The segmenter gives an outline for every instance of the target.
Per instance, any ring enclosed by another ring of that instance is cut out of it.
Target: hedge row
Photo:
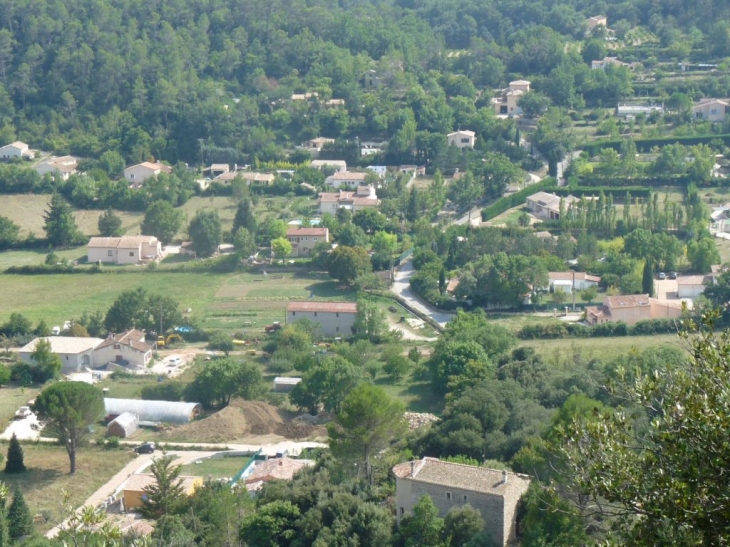
[[[677,323],[674,319],[642,320],[631,326],[623,322],[612,322],[588,326],[580,324],[565,322],[553,322],[542,324],[525,325],[517,334],[518,338],[527,340],[532,339],[558,339],[574,337],[579,338],[604,337],[633,336],[677,333]]]
[[[550,190],[560,196],[572,195],[578,197],[583,197],[584,195],[593,196],[598,196],[602,191],[607,197],[610,193],[615,201],[620,200],[622,201],[628,191],[632,198],[647,198],[652,191],[651,187],[643,186],[618,187],[608,186],[578,186],[574,187],[563,187]]]
[[[694,146],[700,144],[708,144],[713,141],[720,140],[726,145],[730,146],[730,134],[717,134],[715,135],[676,137],[671,137],[647,139],[638,139],[634,140],[638,152],[647,153],[655,146],[660,148],[672,144],[681,144],[685,146]],[[583,145],[582,149],[592,157],[597,155],[602,149],[611,148],[620,151],[623,140],[608,140],[604,141],[596,141]]]
[[[540,182],[526,187],[519,191],[508,196],[503,196],[482,210],[482,221],[487,221],[499,215],[512,208],[525,203],[526,198],[540,191],[554,191],[557,187],[557,182],[553,177],[548,177]]]
[[[692,182],[690,177],[684,175],[678,176],[667,176],[659,178],[655,177],[625,177],[619,176],[613,177],[609,177],[593,175],[588,175],[580,177],[580,185],[586,187],[643,187],[641,188],[675,186],[686,187]]]
[[[89,267],[76,267],[69,265],[34,265],[14,266],[7,268],[4,272],[5,274],[28,275],[68,274],[91,274],[102,273],[105,271],[96,264]]]

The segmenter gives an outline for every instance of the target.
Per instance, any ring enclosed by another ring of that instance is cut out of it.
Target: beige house
[[[302,228],[296,227],[287,229],[286,237],[292,245],[292,252],[290,256],[297,257],[310,255],[315,245],[320,242],[329,242],[329,230],[325,227],[318,227]]]
[[[326,185],[336,189],[343,187],[356,187],[365,183],[367,173],[361,172],[338,171],[326,178],[325,183]]]
[[[497,115],[518,116],[522,115],[522,110],[518,105],[520,97],[530,91],[530,82],[525,80],[516,80],[509,83],[509,87],[500,91],[499,96],[492,99],[492,105]]]
[[[172,167],[159,163],[144,162],[125,168],[123,177],[130,183],[130,187],[135,188],[141,187],[146,180],[162,173],[172,173]]]
[[[31,356],[40,340],[45,340],[49,342],[51,346],[50,350],[61,358],[62,366],[62,372],[69,373],[82,371],[86,368],[93,368],[96,364],[94,351],[104,340],[99,338],[87,337],[76,337],[53,336],[44,338],[36,338],[21,348],[19,354],[21,361],[29,363],[35,363]]]
[[[320,325],[324,337],[348,337],[352,336],[358,304],[349,302],[322,302],[306,301],[304,302],[290,302],[287,307],[286,323],[293,323],[304,318]]]
[[[695,298],[703,294],[707,286],[715,283],[715,276],[711,274],[712,275],[702,275],[680,276],[677,279],[677,298]]]
[[[119,264],[134,264],[159,259],[162,255],[162,247],[160,241],[155,236],[123,236],[121,237],[92,237],[87,246],[87,262],[92,263],[97,262]]]
[[[77,159],[72,156],[62,156],[60,157],[54,157],[41,163],[34,168],[37,173],[42,176],[49,174],[55,178],[59,178],[66,181],[72,174],[76,173],[77,163]]]
[[[586,24],[590,32],[598,26],[607,27],[607,17],[602,15],[598,15],[600,16],[595,16],[591,17],[586,20]]]
[[[214,163],[209,166],[203,170],[204,173],[208,173],[211,178],[215,178],[226,173],[230,173],[230,166],[227,164],[218,163]]]
[[[730,100],[724,99],[705,98],[692,106],[692,118],[696,120],[714,122],[725,122],[727,113],[730,108]]]
[[[244,480],[247,491],[252,492],[260,490],[266,482],[273,480],[278,480],[291,481],[296,473],[303,468],[308,466],[312,463],[307,460],[296,460],[284,456],[282,457],[256,462],[252,472]]]
[[[320,150],[324,145],[334,143],[336,139],[321,137],[316,137],[318,138],[311,139],[303,143],[303,147],[309,149],[313,149]]]
[[[306,92],[302,94],[292,94],[291,96],[291,100],[294,101],[303,101],[311,99],[318,99],[318,93],[316,92]]]
[[[476,136],[474,131],[464,130],[460,130],[455,132],[449,133],[447,136],[449,146],[453,145],[459,148],[473,148],[475,143]]]
[[[379,76],[377,70],[371,69],[363,73],[360,78],[360,82],[363,87],[371,89],[381,87],[384,83],[383,78]]]
[[[560,218],[560,204],[562,199],[565,211],[567,211],[575,204],[580,202],[579,198],[570,195],[563,198],[553,193],[549,193],[541,191],[526,198],[526,205],[533,215],[539,218],[547,220],[556,220]]]
[[[339,172],[347,172],[347,166],[346,161],[342,160],[325,160],[315,159],[310,163],[310,167],[320,169],[328,167],[334,169]]]
[[[34,157],[34,154],[27,144],[20,141],[16,141],[7,145],[0,147],[0,158],[5,160],[18,158],[19,159],[29,159]]]
[[[130,475],[123,487],[123,503],[126,511],[137,509],[142,507],[146,489],[155,484],[156,480],[154,476],[150,473],[139,473]],[[180,475],[178,479],[178,483],[182,488],[183,492],[186,496],[190,496],[194,493],[196,489],[203,486],[204,482],[202,477],[194,476],[184,476]]]
[[[478,510],[485,522],[485,531],[489,534],[497,546],[517,545],[517,509],[520,500],[530,486],[530,479],[526,475],[443,461],[435,458],[426,457],[422,460],[407,462],[396,465],[393,469],[396,480],[396,507],[398,521],[411,513],[413,508],[423,496],[430,496],[442,517],[451,509],[468,505]]]
[[[146,343],[145,338],[145,332],[134,329],[118,334],[112,333],[100,344],[94,349],[94,356],[95,366],[102,366],[111,362],[125,367],[142,368],[146,367],[152,358],[153,350],[153,346]]]
[[[374,187],[369,186],[359,186],[355,192],[349,192],[341,190],[333,193],[319,193],[318,209],[320,213],[327,213],[335,215],[340,208],[347,209],[355,213],[359,210],[378,207],[379,203]]]
[[[586,321],[591,325],[620,321],[632,326],[640,321],[645,320],[672,318],[681,317],[682,309],[681,302],[672,302],[654,299],[644,294],[638,295],[609,296],[605,298],[603,305],[586,307]]]
[[[626,67],[633,68],[630,64],[620,61],[617,57],[605,57],[601,60],[595,60],[591,62],[591,69],[604,69],[608,66]]]

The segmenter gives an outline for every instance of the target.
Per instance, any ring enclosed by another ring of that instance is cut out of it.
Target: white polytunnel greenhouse
[[[105,413],[108,419],[112,419],[125,413],[130,413],[136,415],[140,423],[144,422],[153,423],[188,423],[202,412],[202,407],[200,403],[149,400],[105,398]]]

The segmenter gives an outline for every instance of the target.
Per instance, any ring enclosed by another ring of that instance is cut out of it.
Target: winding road
[[[453,314],[439,311],[422,301],[414,292],[410,286],[410,279],[415,272],[411,261],[409,260],[401,264],[400,268],[396,271],[393,283],[391,287],[391,291],[406,300],[410,306],[428,316],[440,325],[445,326],[452,318]]]

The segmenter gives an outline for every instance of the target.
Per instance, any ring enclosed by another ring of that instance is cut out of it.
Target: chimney
[[[508,481],[508,474],[506,470],[503,470],[502,473],[502,479],[503,484],[506,484]]]
[[[415,473],[415,461],[411,461],[411,477],[414,477]]]

